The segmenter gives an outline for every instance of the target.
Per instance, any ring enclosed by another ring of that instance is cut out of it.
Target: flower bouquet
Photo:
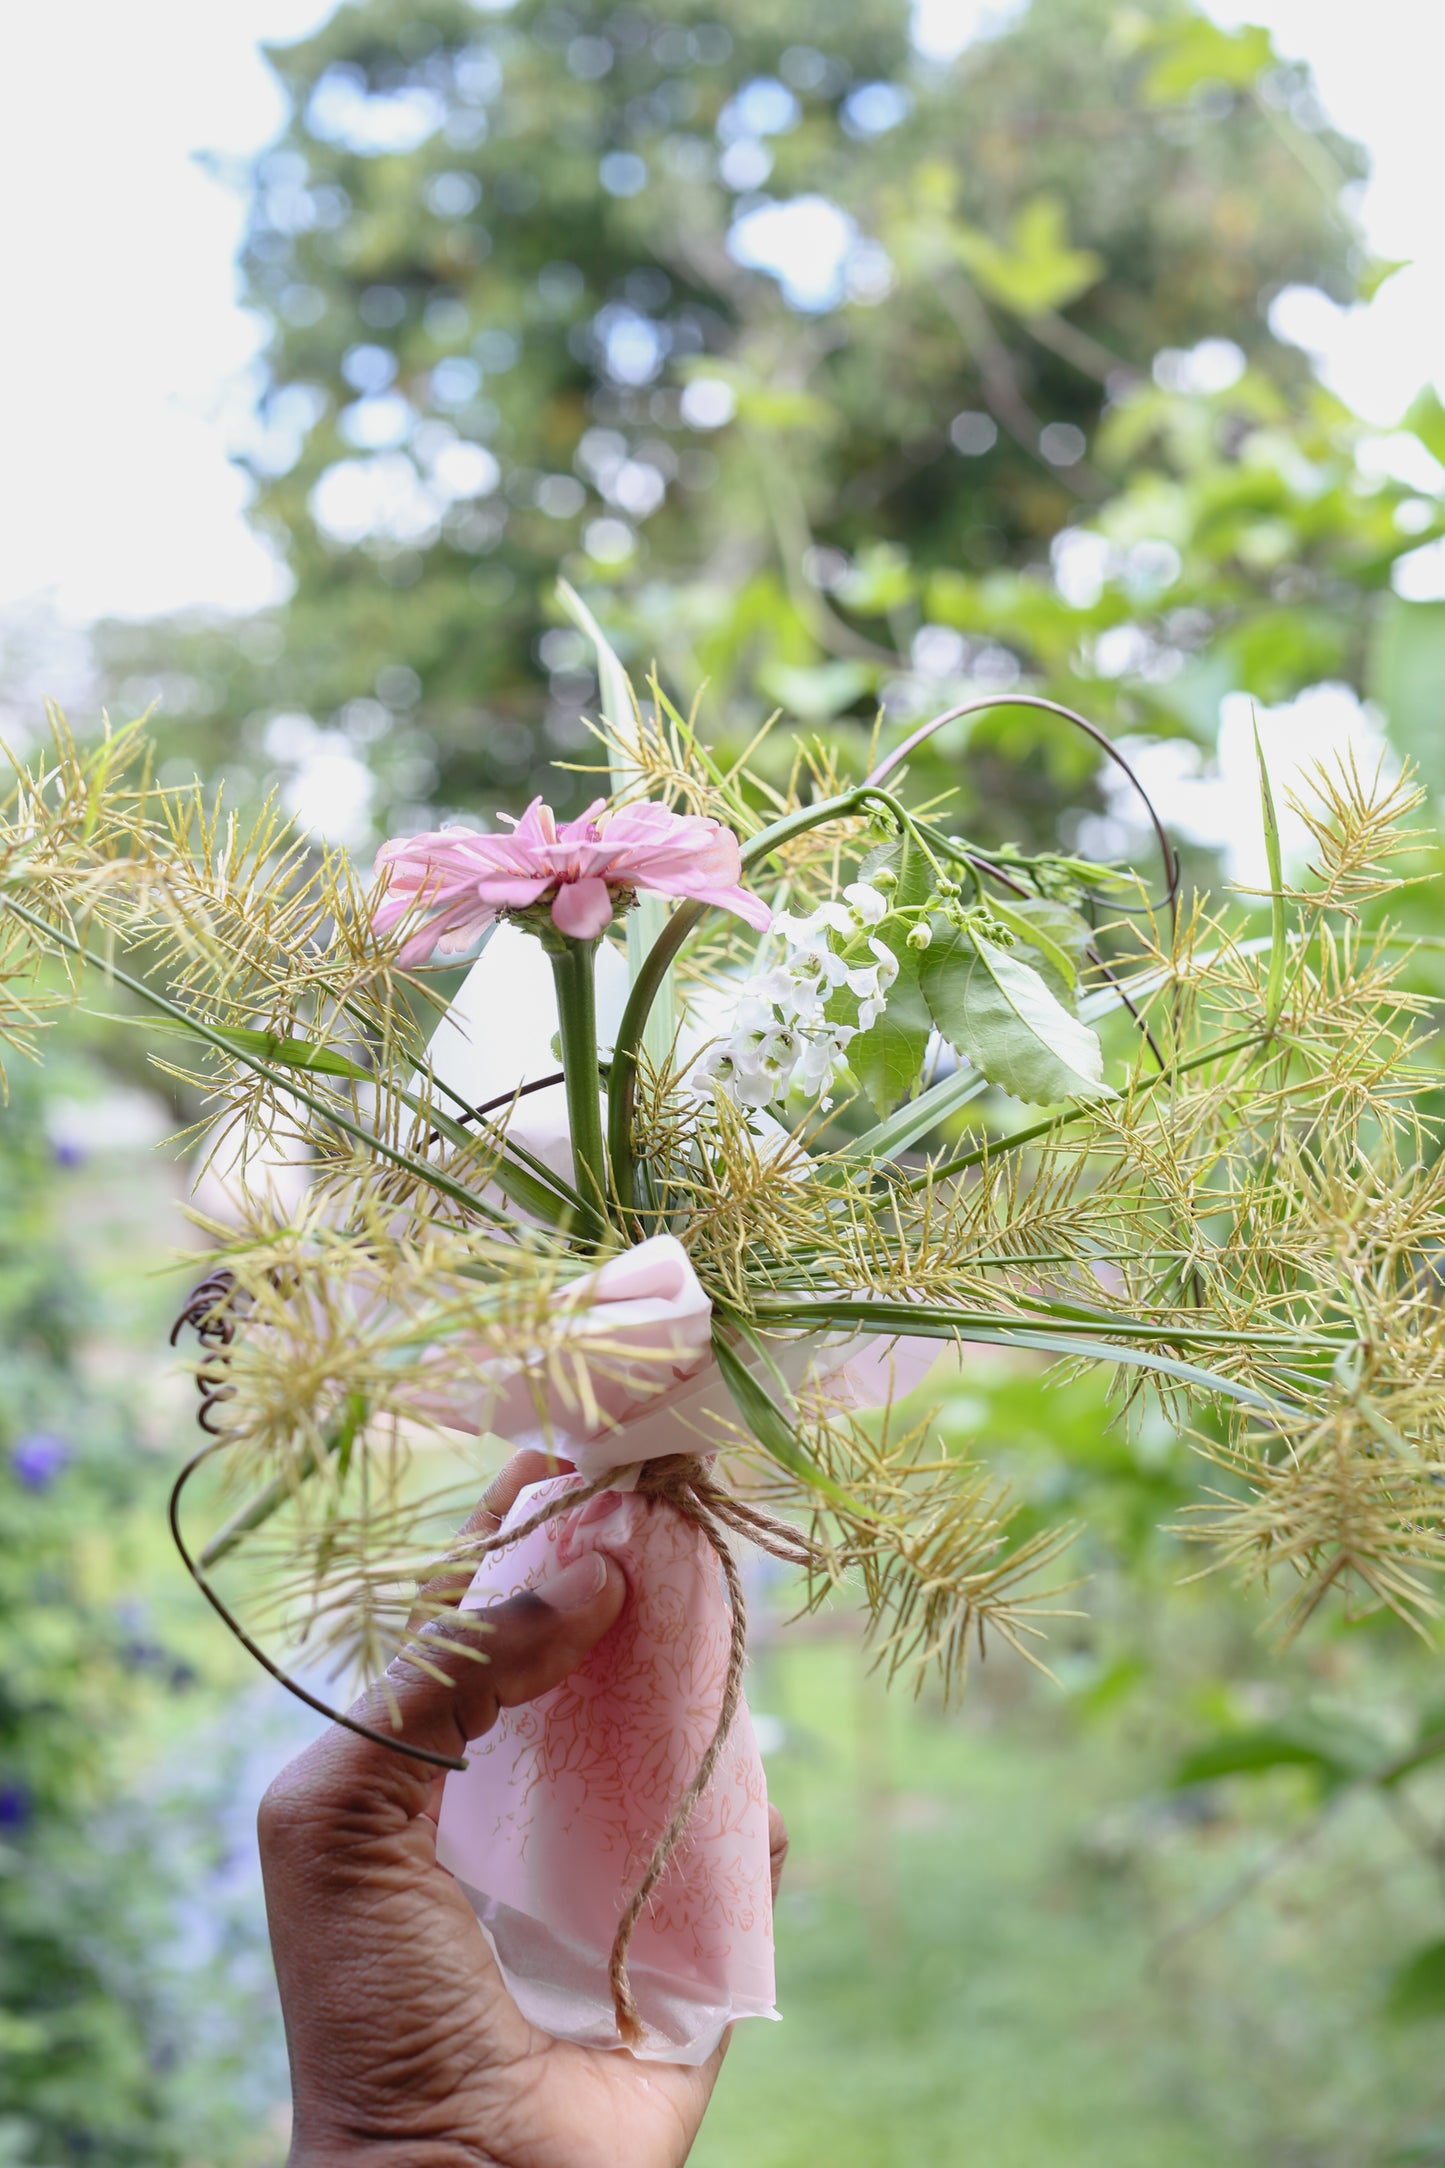
[[[956,708],[850,777],[818,746],[725,766],[654,683],[646,712],[583,604],[563,597],[598,651],[605,791],[579,819],[558,822],[542,802],[494,832],[460,826],[387,844],[370,879],[266,813],[245,833],[214,798],[152,782],[139,725],[81,748],[56,718],[52,752],[18,777],[0,818],[0,1027],[21,1048],[88,972],[158,1037],[155,1058],[209,1101],[216,1264],[189,1299],[207,1439],[178,1479],[171,1515],[182,1554],[212,1603],[267,1666],[318,1708],[328,1675],[377,1672],[400,1647],[425,1666],[486,1659],[447,1623],[604,1548],[622,1563],[632,1595],[618,1627],[565,1686],[505,1718],[447,1778],[438,1836],[525,2011],[562,2036],[700,2061],[732,2017],[773,2010],[764,1784],[742,1694],[746,1618],[736,1550],[755,1543],[798,1566],[804,1605],[851,1589],[886,1674],[954,1683],[989,1630],[1031,1654],[1067,1530],[1015,1542],[997,1486],[894,1409],[938,1354],[982,1343],[1115,1370],[1122,1402],[1161,1393],[1219,1471],[1192,1524],[1223,1561],[1285,1583],[1284,1617],[1302,1621],[1330,1590],[1422,1620],[1441,1559],[1444,1183],[1412,1066],[1416,1005],[1397,983],[1402,943],[1358,914],[1395,884],[1388,863],[1416,795],[1402,779],[1322,774],[1304,811],[1317,849],[1308,885],[1288,888],[1262,760],[1271,930],[1246,938],[1235,913],[1182,904],[1175,856],[1160,826],[1157,894],[1129,869],[979,845],[908,794],[907,758]],[[490,1438],[545,1455],[500,1529],[456,1524],[496,1455]],[[197,1475],[213,1480],[210,1537],[187,1533],[182,1494]],[[1047,700],[1009,696],[1087,733],[1130,773],[1093,726]]]

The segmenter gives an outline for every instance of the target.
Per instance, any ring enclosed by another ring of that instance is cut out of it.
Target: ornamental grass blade
[[[834,1482],[807,1452],[791,1419],[749,1368],[721,1330],[713,1331],[713,1353],[730,1394],[748,1430],[776,1462],[797,1479],[848,1512],[868,1519],[867,1509]],[[744,1329],[741,1337],[766,1359],[758,1339]]]
[[[561,580],[556,588],[563,608],[593,645],[597,662],[602,725],[608,748],[610,780],[615,795],[635,791],[644,777],[638,740],[643,724],[637,700],[624,667],[591,611],[567,581]],[[668,906],[661,896],[642,892],[627,915],[627,949],[631,984],[635,985],[647,956],[668,924]],[[670,969],[645,1022],[641,1044],[659,1075],[670,1058],[678,1025],[673,975]]]
[[[886,1119],[869,1129],[836,1156],[840,1162],[863,1165],[881,1159],[890,1159],[914,1145],[945,1119],[989,1090],[989,1081],[967,1064],[952,1075],[936,1083]]]
[[[1277,1024],[1283,1003],[1287,950],[1287,930],[1280,828],[1267,767],[1256,720],[1254,731],[1270,888],[1271,914],[1270,957],[1265,997],[1266,1027],[1272,1032]]]
[[[210,1028],[212,1041],[220,1041],[242,1056],[253,1056],[268,1063],[370,1084],[377,1081],[372,1071],[315,1042],[242,1027],[217,1025]],[[146,1018],[147,1028],[158,1028],[187,1033],[191,1027],[174,1019]],[[134,1018],[124,1018],[129,1022],[139,1022]]]

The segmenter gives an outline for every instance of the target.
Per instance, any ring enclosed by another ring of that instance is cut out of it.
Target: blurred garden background
[[[1416,763],[1438,816],[1445,774],[1445,321],[1431,199],[1428,35],[1406,6],[1263,5],[1249,18],[1176,0],[928,0],[352,0],[235,0],[201,11],[149,0],[27,23],[6,82],[4,454],[12,509],[0,555],[0,731],[21,754],[41,743],[48,695],[83,733],[151,709],[163,781],[203,774],[243,814],[268,795],[365,863],[383,836],[522,807],[554,762],[585,762],[597,686],[552,593],[559,572],[584,592],[621,651],[737,751],[781,708],[764,762],[819,734],[852,755],[976,694],[1030,688],[1079,707],[1126,745],[1174,826],[1196,888],[1260,885],[1253,718],[1281,792],[1320,754]],[[694,2159],[706,2168],[917,2168],[987,2159],[991,2168],[1360,2168],[1445,2161],[1445,1696],[1438,1651],[1391,1619],[1325,1610],[1281,1650],[1267,1590],[1243,1594],[1172,1530],[1207,1478],[1158,1411],[1122,1425],[1104,1385],[977,1353],[934,1374],[943,1427],[1015,1486],[1021,1527],[1080,1526],[1046,1677],[992,1649],[954,1712],[869,1679],[845,1605],[791,1627],[786,1583],[758,1581],[752,1699],[794,1846],[779,1918],[782,2027],[744,2026]],[[169,1551],[163,1500],[192,1436],[194,1391],[163,1345],[200,1238],[182,1212],[195,1168],[164,1140],[204,1112],[120,1032],[77,1018],[54,1027],[43,1071],[15,1062],[0,1123],[0,2165],[272,2168],[286,2157],[285,2066],[254,1863],[253,1800],[310,1724],[234,1652]],[[999,708],[939,734],[913,773],[977,834],[1149,863],[1142,816],[1079,735]],[[1441,853],[1426,840],[1406,906],[1420,991],[1445,996]],[[573,771],[549,791],[575,811],[591,784]]]

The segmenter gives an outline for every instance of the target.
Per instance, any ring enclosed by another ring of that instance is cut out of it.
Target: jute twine
[[[635,1475],[634,1493],[672,1508],[701,1532],[719,1560],[731,1606],[729,1652],[722,1698],[714,1730],[693,1776],[678,1801],[619,1920],[609,1958],[608,1975],[618,2033],[625,2047],[637,2047],[643,2038],[643,2028],[630,1983],[627,1960],[634,1933],[654,1891],[676,1855],[695,1812],[706,1793],[728,1739],[742,1696],[747,1644],[746,1604],[741,1578],[726,1532],[731,1530],[785,1563],[806,1567],[819,1561],[818,1547],[792,1525],[733,1495],[714,1481],[703,1458],[680,1453],[613,1470],[553,1498],[516,1526],[466,1544],[466,1561],[514,1546],[552,1521]]]
[[[679,1799],[620,1918],[609,1958],[608,1976],[619,2037],[627,2048],[641,2044],[643,2028],[629,1979],[627,1959],[634,1932],[659,1882],[676,1856],[697,1807],[705,1795],[725,1747],[742,1697],[747,1641],[746,1604],[740,1575],[728,1537],[729,1530],[786,1563],[805,1568],[821,1561],[820,1549],[793,1525],[733,1495],[715,1482],[703,1457],[681,1453],[616,1468],[556,1496],[516,1526],[481,1539],[469,1538],[454,1563],[474,1565],[485,1555],[514,1546],[555,1519],[635,1476],[634,1493],[675,1510],[702,1534],[720,1562],[730,1605],[730,1642],[723,1694],[713,1733],[692,1778]],[[205,1353],[196,1377],[203,1401],[197,1415],[202,1428],[215,1437],[214,1410],[232,1391],[225,1379],[227,1357],[236,1332],[236,1284],[230,1272],[220,1268],[191,1292],[171,1334],[172,1345],[184,1324],[198,1331]]]

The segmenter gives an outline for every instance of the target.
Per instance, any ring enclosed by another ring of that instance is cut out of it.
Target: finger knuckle
[[[257,1814],[258,1841],[263,1855],[279,1851],[298,1831],[304,1819],[302,1795],[289,1767],[281,1771],[268,1786],[259,1803]]]

